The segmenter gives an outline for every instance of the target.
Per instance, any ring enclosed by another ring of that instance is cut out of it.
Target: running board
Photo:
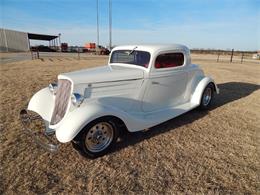
[[[151,112],[147,113],[144,117],[146,119],[152,120],[161,119],[163,118],[167,120],[164,121],[166,121],[172,118],[176,117],[189,111],[200,105],[197,105],[189,102],[178,106],[167,109],[159,110],[161,111]]]

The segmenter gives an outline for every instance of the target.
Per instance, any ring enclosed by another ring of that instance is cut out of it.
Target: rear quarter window
[[[155,68],[159,69],[164,68],[169,68],[181,66],[184,64],[184,54],[180,52],[178,53],[172,53],[162,54],[158,56],[157,57],[155,61]]]

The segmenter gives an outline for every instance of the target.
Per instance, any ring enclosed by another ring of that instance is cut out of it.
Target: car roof
[[[172,50],[180,50],[184,51],[189,52],[188,46],[187,48],[186,46],[179,44],[147,44],[143,45],[124,45],[115,47],[112,51],[117,50],[131,50],[133,49],[138,50],[147,51],[153,54],[156,53],[163,51]]]

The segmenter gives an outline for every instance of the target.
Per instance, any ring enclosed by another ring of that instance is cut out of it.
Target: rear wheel
[[[75,142],[74,143],[78,146],[77,150],[79,150],[82,155],[87,157],[94,158],[101,156],[107,153],[112,146],[117,140],[118,136],[118,128],[115,122],[112,118],[100,118],[90,123],[81,131],[77,137]]]
[[[214,85],[211,83],[209,83],[204,90],[202,95],[200,104],[199,108],[204,110],[208,109],[212,101],[214,93]]]

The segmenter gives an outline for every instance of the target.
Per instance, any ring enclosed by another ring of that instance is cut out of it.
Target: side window
[[[183,53],[169,53],[165,54],[162,54],[157,57],[155,63],[155,68],[168,68],[182,66],[184,63],[184,57]]]

